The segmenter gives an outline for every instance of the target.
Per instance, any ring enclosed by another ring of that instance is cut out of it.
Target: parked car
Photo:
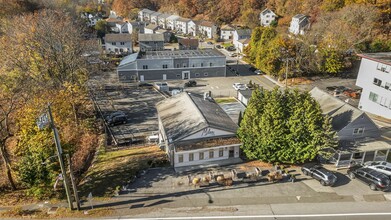
[[[233,46],[230,46],[226,48],[228,51],[235,51],[237,49]]]
[[[370,168],[361,166],[362,165],[354,165],[349,168],[347,172],[348,176],[352,179],[356,178],[369,186],[371,190],[379,190],[384,191],[390,188],[390,180],[388,176],[382,173]]]
[[[236,53],[232,53],[231,52],[230,57],[237,57],[239,55]]]
[[[239,83],[234,83],[233,86],[234,89],[238,91],[239,90],[246,90],[247,88],[245,84]]]
[[[208,41],[207,44],[209,45],[213,45],[213,42]]]
[[[127,123],[127,118],[124,112],[120,111],[118,111],[111,114],[107,117],[106,116],[106,121],[109,126],[115,126],[113,125],[123,124]]]
[[[153,87],[153,84],[145,82],[139,82],[138,86],[141,87]]]
[[[261,70],[257,70],[259,69],[255,70],[254,73],[258,74],[256,75],[261,75],[262,74]]]
[[[383,161],[369,161],[365,163],[364,162],[364,167],[367,167],[373,169],[377,171],[385,174],[391,178],[391,163],[390,163]]]
[[[221,49],[223,47],[221,45],[217,45],[215,46],[217,49]]]
[[[187,87],[195,87],[197,84],[198,83],[194,80],[188,80],[190,81],[186,82],[184,86]]]
[[[332,172],[326,169],[320,165],[318,164],[307,164],[302,167],[301,170],[305,175],[310,176],[319,181],[321,185],[326,186],[332,186],[337,182],[337,178],[335,174]]]

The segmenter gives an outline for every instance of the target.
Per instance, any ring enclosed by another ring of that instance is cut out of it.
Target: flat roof
[[[375,61],[383,63],[389,65],[391,65],[391,52],[380,52],[378,53],[372,53],[356,54],[359,56],[363,58],[364,58]]]
[[[201,50],[186,50],[166,51],[148,51],[139,59],[159,59],[178,58],[186,58],[207,57],[226,57],[222,53],[215,49],[205,49]]]

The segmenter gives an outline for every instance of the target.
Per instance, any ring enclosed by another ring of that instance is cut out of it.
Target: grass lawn
[[[80,184],[81,196],[87,196],[90,191],[93,196],[111,196],[118,186],[119,187],[125,185],[129,181],[131,177],[135,175],[137,171],[149,168],[153,164],[161,166],[166,166],[168,165],[165,152],[161,150],[156,146],[149,147],[132,147],[127,149],[105,152],[100,152],[97,160],[87,173],[85,178]]]
[[[228,103],[237,102],[237,100],[231,97],[226,97],[228,98],[215,98],[216,103],[222,104],[224,103]]]
[[[235,46],[231,43],[224,43],[221,45],[225,48],[229,47],[230,46]]]

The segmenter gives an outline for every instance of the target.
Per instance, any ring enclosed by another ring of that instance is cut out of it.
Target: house
[[[172,15],[167,18],[166,19],[166,25],[167,25],[166,29],[175,30],[176,24],[176,20],[180,18],[180,16],[176,15]]]
[[[132,53],[133,48],[132,47],[132,43],[131,34],[106,34],[104,40],[105,38],[105,52],[108,53],[123,54],[127,54]]]
[[[310,24],[309,17],[305,15],[301,14],[297,14],[292,18],[289,29],[289,32],[295,35],[299,35],[298,34],[302,35],[310,28]]]
[[[163,34],[139,34],[138,37],[139,44],[140,50],[141,52],[150,51],[159,51],[164,50],[164,38]]]
[[[167,29],[167,24],[166,19],[172,15],[166,14],[162,13],[164,14],[159,15],[158,20],[158,26],[164,29]]]
[[[250,99],[252,95],[252,90],[248,89],[244,90],[239,90],[238,89],[237,98],[241,103],[247,107]]]
[[[173,33],[171,31],[164,29],[159,29],[154,32],[157,34],[163,34],[164,38],[164,43],[166,43],[170,42],[171,37]]]
[[[251,37],[251,33],[252,33],[251,29],[238,29],[234,31],[233,36],[233,43],[235,47],[236,48],[237,48],[240,53],[242,53],[244,49],[244,47],[246,47],[250,41]]]
[[[199,45],[199,43],[198,39],[190,39],[184,38],[186,39],[178,39],[179,49],[180,50],[197,50]]]
[[[221,33],[220,35],[221,39],[226,40],[231,40],[233,38],[233,34],[235,30],[235,28],[231,25],[228,24],[221,27]]]
[[[132,33],[132,25],[128,22],[120,21],[122,22],[117,22],[116,25],[116,32],[121,33]]]
[[[143,10],[139,11],[138,16],[138,20],[141,21],[150,21],[151,17],[151,13],[152,14],[156,11],[154,11],[147,9],[141,9]]]
[[[363,89],[358,107],[362,110],[387,119],[391,119],[391,52],[381,53],[376,53],[358,54],[361,58],[361,62],[356,83],[356,85]]]
[[[323,91],[316,87],[310,91],[311,96],[319,103],[322,111],[324,115],[328,115],[331,119],[333,129],[337,132],[338,140],[343,141],[348,141],[361,140],[367,138],[377,138],[381,135],[379,129],[375,123],[369,118],[367,114],[362,111]]]
[[[160,28],[155,24],[150,23],[149,25],[144,28],[144,33],[147,34],[153,34]]]
[[[158,25],[159,20],[158,20],[160,15],[161,15],[163,14],[159,12],[155,12],[151,14],[150,17],[150,22],[153,24]]]
[[[263,26],[268,26],[274,21],[275,21],[277,16],[276,15],[273,11],[269,9],[267,9],[263,10],[260,14],[260,18],[259,16],[260,21],[260,25]]]
[[[238,127],[232,120],[216,102],[205,94],[204,96],[196,94],[183,92],[177,95],[157,103],[159,135],[159,145],[164,149],[168,156],[171,165],[177,171],[185,167],[209,164],[214,163],[219,164],[222,162],[229,164],[241,162],[239,156],[241,142],[236,136],[236,132]]]
[[[144,53],[132,54],[124,58],[120,63],[117,69],[120,82],[127,82],[137,80],[141,81],[148,80],[158,80],[183,79],[185,80],[190,79],[212,77],[226,77],[226,56],[217,50],[215,49],[205,49],[203,50],[187,50],[165,51],[148,51]]]
[[[215,34],[217,34],[217,27],[213,22],[207,21],[200,21],[198,28],[199,34],[201,34],[201,36],[209,39],[213,39]]]
[[[138,32],[135,34],[140,33],[144,33],[144,29],[146,25],[146,22],[138,21],[132,21],[134,22],[129,22],[129,33],[133,33],[133,31]]]
[[[102,15],[100,13],[96,13],[95,15],[85,12],[86,13],[81,13],[81,17],[86,20],[87,24],[88,27],[92,27],[96,25],[96,23],[100,20],[102,20]]]
[[[118,23],[124,22],[121,20],[123,19],[109,17],[109,18],[106,19],[106,22],[107,26],[113,30],[115,30],[117,22]]]
[[[197,21],[190,20],[187,24],[187,34],[195,37],[196,35],[197,37],[197,25],[198,25]]]
[[[189,19],[180,17],[180,18],[177,19],[175,25],[175,30],[184,34],[188,34],[188,24],[191,20]]]

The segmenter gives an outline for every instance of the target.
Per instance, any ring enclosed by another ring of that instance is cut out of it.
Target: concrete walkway
[[[177,173],[181,173],[198,170],[216,167],[224,166],[228,165],[237,164],[243,162],[241,158],[230,158],[228,159],[215,161],[205,162],[205,163],[201,165],[197,165],[180,167],[175,168],[175,170]]]

